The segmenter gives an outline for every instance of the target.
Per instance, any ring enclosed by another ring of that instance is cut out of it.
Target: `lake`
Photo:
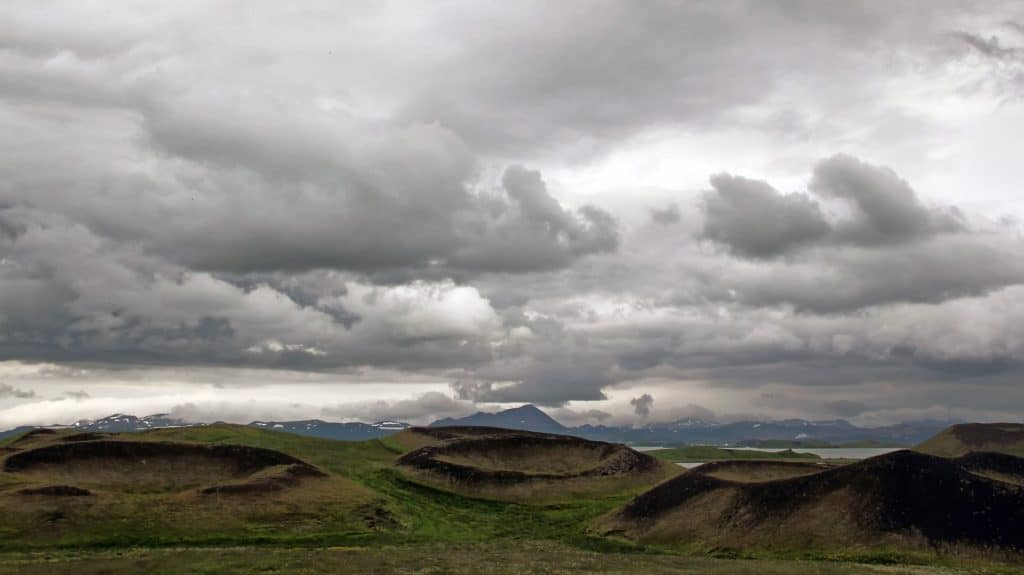
[[[699,466],[704,464],[706,462],[676,462],[676,464],[687,469],[692,469]]]
[[[900,450],[905,448],[793,448],[795,452],[815,454],[824,459],[864,459]],[[676,464],[687,469],[692,469],[706,463],[702,461],[688,461],[686,462],[676,462]],[[754,448],[724,448],[722,449],[731,450],[738,449],[770,453],[784,451],[780,449]],[[645,450],[660,449],[658,446],[653,448],[645,448]]]
[[[864,459],[900,450],[906,448],[843,448],[794,448],[793,451],[800,453],[810,453],[826,459]],[[753,448],[745,448],[723,448],[726,449],[739,449],[772,453],[784,451],[783,449]]]

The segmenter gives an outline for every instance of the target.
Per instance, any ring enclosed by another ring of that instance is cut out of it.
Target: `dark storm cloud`
[[[611,214],[592,206],[583,206],[574,213],[563,208],[548,192],[540,173],[517,166],[506,169],[502,179],[504,196],[486,196],[479,198],[481,209],[460,215],[460,226],[471,237],[454,253],[449,262],[453,267],[492,271],[522,271],[563,268],[577,258],[590,254],[616,251],[619,242],[616,220]]]
[[[364,139],[356,146],[289,126],[254,128],[250,124],[218,126],[215,119],[162,118],[164,123],[149,132],[154,141],[177,155],[202,163],[217,162],[224,168],[261,173],[257,180],[231,175],[206,197],[218,204],[204,206],[200,220],[155,247],[200,268],[236,271],[319,268],[378,270],[393,267],[439,267],[452,270],[524,271],[564,267],[580,256],[617,249],[617,230],[613,216],[588,205],[572,214],[549,195],[539,173],[515,165],[507,170],[498,193],[475,193],[467,188],[474,164],[456,136],[432,126],[415,126],[395,131],[387,138],[360,133],[352,136]],[[242,225],[223,228],[217,221],[231,210]],[[244,197],[231,189],[236,186],[249,186]],[[202,126],[198,136],[191,127]],[[292,131],[291,139],[280,137]]]
[[[753,306],[791,304],[801,310],[826,313],[851,310],[894,302],[940,302],[956,297],[982,294],[1024,281],[1024,267],[1020,259],[1021,246],[983,238],[962,238],[934,241],[927,244],[893,248],[881,253],[862,249],[824,250],[802,263],[791,263],[741,272],[732,277],[723,278],[721,285],[734,290],[738,300]]]
[[[475,189],[476,160],[457,135],[437,125],[381,123],[339,120],[329,126],[307,112],[286,116],[269,115],[260,110],[225,108],[222,104],[168,99],[165,87],[139,83],[114,87],[102,74],[52,66],[38,72],[40,61],[29,61],[6,71],[5,95],[30,101],[49,100],[65,107],[99,105],[129,132],[140,130],[142,139],[156,154],[151,172],[96,171],[88,155],[103,156],[92,149],[83,156],[67,140],[41,144],[37,154],[28,149],[9,159],[13,177],[0,187],[0,198],[60,212],[113,239],[133,242],[188,267],[237,273],[324,268],[370,271],[407,268],[439,268],[469,274],[478,269],[520,271],[563,267],[588,254],[614,250],[618,242],[615,217],[590,205],[567,211],[546,190],[538,172],[511,167],[499,191]],[[138,154],[127,142],[119,142],[123,149],[108,149],[108,153]],[[28,171],[36,165],[61,165],[61,170]],[[32,192],[42,187],[58,192],[43,194]],[[83,193],[93,196],[90,202],[79,201]]]
[[[646,393],[638,397],[632,398],[629,403],[634,408],[634,413],[643,418],[647,418],[650,414],[655,399],[649,394]]]
[[[913,189],[890,168],[871,165],[849,156],[838,155],[818,163],[809,186],[811,191],[823,198],[833,198],[845,201],[854,211],[853,216],[836,224],[837,241],[869,246],[893,244],[927,237],[937,234],[964,231],[965,227],[962,216],[957,208],[938,209],[924,206]]]
[[[722,174],[710,178],[714,191],[706,196],[704,202],[705,220],[702,237],[727,246],[737,254],[755,258],[770,257],[823,238],[830,232],[830,226],[816,203],[808,197],[797,194],[782,195],[765,182]]]
[[[715,189],[706,196],[703,206],[705,220],[701,236],[726,247],[734,254],[753,260],[725,267],[713,275],[701,276],[705,296],[741,302],[751,306],[790,304],[802,311],[830,313],[896,302],[939,302],[958,297],[982,294],[1024,281],[1020,238],[989,222],[972,230],[959,208],[926,206],[909,184],[888,168],[870,165],[850,156],[839,155],[817,163],[808,187],[817,196],[783,195],[764,182],[723,176],[713,178]],[[845,213],[826,220],[824,202],[838,200]]]
[[[820,200],[801,194],[782,194],[765,182],[723,174],[712,177],[713,191],[707,194],[704,203],[705,220],[702,237],[723,245],[739,255],[755,258],[766,258],[784,254],[815,243],[849,244],[863,246],[889,246],[939,234],[966,231],[963,216],[957,208],[938,209],[923,205],[913,190],[889,168],[871,165],[845,154],[818,162],[808,188],[822,200],[833,199],[841,201],[851,213],[834,221],[826,219]]]

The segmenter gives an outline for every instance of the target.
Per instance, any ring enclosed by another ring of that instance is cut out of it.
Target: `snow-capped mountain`
[[[114,414],[97,420],[80,420],[74,423],[72,427],[83,431],[106,432],[131,432],[151,429],[173,427],[183,427],[192,425],[180,419],[173,418],[166,414],[156,414],[140,417],[123,414]]]
[[[321,420],[281,421],[254,421],[248,425],[271,430],[332,439],[352,441],[369,439],[393,434],[410,427],[410,425],[402,422],[392,421],[381,421],[369,424],[355,422],[345,423],[329,422]]]

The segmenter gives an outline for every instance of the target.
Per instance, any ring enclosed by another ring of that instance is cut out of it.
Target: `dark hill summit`
[[[525,405],[520,407],[509,409],[495,413],[478,412],[467,417],[455,419],[447,418],[433,422],[430,427],[474,426],[533,431],[544,433],[564,434],[571,431],[533,405]]]
[[[1024,458],[1002,453],[988,452],[972,452],[955,459],[958,464],[975,474],[1022,486],[1024,486]]]
[[[667,543],[698,540],[704,543],[732,547],[752,545],[780,548],[795,546],[827,548],[868,543],[886,543],[912,547],[954,545],[984,548],[1024,549],[1024,492],[1013,485],[974,474],[958,461],[909,451],[899,451],[814,474],[772,481],[747,483],[726,480],[701,473],[687,473],[651,489],[619,510],[603,527],[606,532],[618,533],[644,541]]]

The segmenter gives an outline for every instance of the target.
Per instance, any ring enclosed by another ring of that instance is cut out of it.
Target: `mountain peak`
[[[477,426],[494,427],[550,433],[566,433],[568,430],[542,410],[531,404],[526,404],[521,406],[500,411],[496,413],[480,412],[461,418],[447,418],[436,421],[430,424],[431,427],[451,426]]]
[[[533,404],[525,404],[518,407],[507,409],[502,412],[509,413],[523,413],[540,414],[548,418],[547,414]]]

